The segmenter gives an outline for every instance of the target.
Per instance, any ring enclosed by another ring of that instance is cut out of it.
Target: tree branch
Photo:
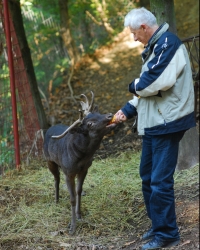
[[[100,26],[104,24],[102,22],[98,22],[95,18],[96,17],[92,16],[92,14],[88,11],[86,9],[86,13],[88,16],[89,17],[98,25]]]

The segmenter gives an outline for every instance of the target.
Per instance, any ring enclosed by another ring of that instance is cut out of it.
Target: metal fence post
[[[12,47],[11,40],[10,27],[10,23],[8,5],[8,0],[4,0],[3,9],[4,7],[5,25],[5,31],[7,47],[8,58],[8,62],[10,74],[10,85],[11,93],[12,111],[13,123],[14,137],[15,157],[16,168],[18,168],[19,170],[20,164],[20,156],[19,139],[18,128],[17,109],[16,101],[15,82],[15,78],[13,62]]]

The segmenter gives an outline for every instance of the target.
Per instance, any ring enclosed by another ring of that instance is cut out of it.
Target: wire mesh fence
[[[8,60],[6,48],[6,42],[5,35],[3,27],[3,22],[2,18],[3,14],[3,7],[4,6],[0,5],[0,12],[1,10],[0,19],[0,118],[1,116],[0,123],[0,149],[1,147],[0,154],[0,164],[1,168],[4,164],[13,164],[14,156],[13,131],[12,116],[12,112],[11,97],[10,92],[9,77]]]
[[[0,1],[0,117],[1,115],[0,124],[0,173],[8,166],[13,168],[16,164],[15,157],[16,150],[20,150],[20,156],[21,160],[27,160],[29,157],[42,154],[42,134],[40,134],[40,127],[29,84],[20,49],[16,34],[14,28],[12,20],[8,18],[10,29],[10,38],[12,46],[12,55],[14,71],[14,77],[16,100],[16,104],[18,125],[19,149],[14,146],[13,117],[12,111],[13,105],[11,98],[13,94],[10,87],[11,82],[10,79],[10,73],[8,61],[8,50],[6,37],[5,18],[6,13],[3,5],[3,1]]]

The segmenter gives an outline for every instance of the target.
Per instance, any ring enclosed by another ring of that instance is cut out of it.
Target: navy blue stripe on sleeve
[[[141,75],[140,80],[137,84],[136,87],[136,91],[140,91],[146,88],[154,82],[162,73],[168,65],[174,56],[177,50],[182,43],[180,39],[170,32],[165,32],[160,38],[154,51],[155,56],[152,60],[148,62],[147,67],[148,67],[148,71],[146,71]]]
[[[122,108],[121,109],[124,114],[127,118],[128,119],[130,119],[137,115],[137,111],[135,107],[128,102],[127,102],[125,106]]]

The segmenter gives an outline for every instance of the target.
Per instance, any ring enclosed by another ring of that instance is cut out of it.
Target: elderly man
[[[121,122],[136,116],[138,117],[137,126],[138,133],[142,136],[142,152],[140,166],[140,174],[142,181],[142,189],[147,212],[148,216],[151,221],[151,228],[143,235],[142,239],[149,241],[141,247],[143,250],[169,247],[177,245],[180,240],[179,232],[176,221],[174,190],[174,181],[173,177],[177,162],[179,143],[183,136],[185,131],[196,125],[194,113],[194,95],[192,75],[187,50],[178,37],[172,33],[168,31],[169,25],[165,23],[158,27],[156,18],[151,12],[144,8],[132,9],[126,16],[124,25],[129,27],[135,39],[145,45],[142,55],[143,64],[139,78],[133,80],[129,85],[129,91],[134,94],[132,99],[122,108],[115,114],[116,118],[116,123]]]

